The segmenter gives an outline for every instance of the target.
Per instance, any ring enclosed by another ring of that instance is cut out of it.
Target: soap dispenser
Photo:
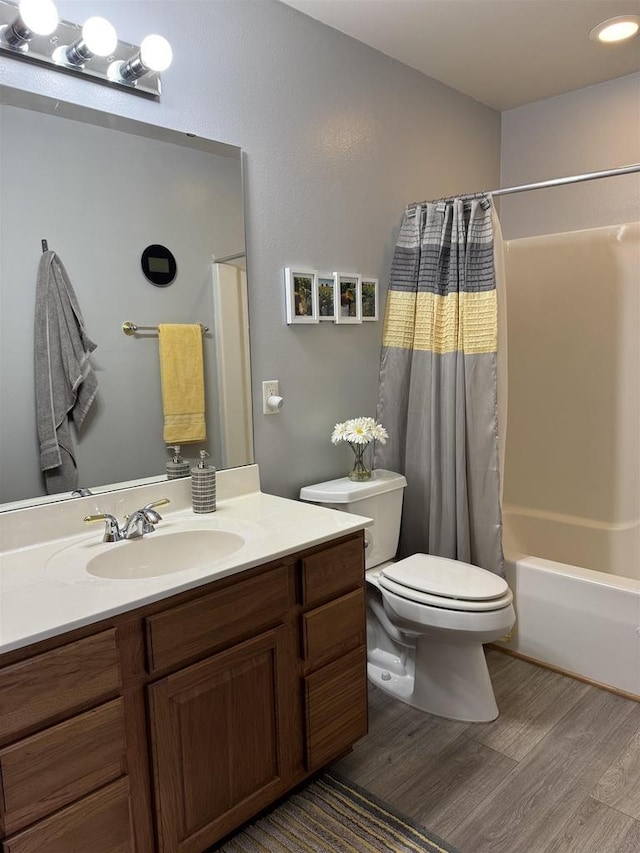
[[[214,466],[207,465],[206,459],[209,455],[204,449],[200,453],[200,461],[197,467],[191,468],[192,482],[192,499],[193,511],[196,513],[208,513],[216,511],[216,470]]]
[[[170,480],[187,477],[190,473],[190,465],[188,461],[183,459],[180,453],[180,445],[176,445],[174,446],[168,446],[167,450],[173,454],[173,458],[166,465],[167,478]]]

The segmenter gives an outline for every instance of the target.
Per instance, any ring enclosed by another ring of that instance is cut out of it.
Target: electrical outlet
[[[280,410],[276,409],[274,410],[269,408],[268,403],[269,398],[279,396],[279,380],[268,380],[262,382],[262,390],[263,414],[278,414]]]

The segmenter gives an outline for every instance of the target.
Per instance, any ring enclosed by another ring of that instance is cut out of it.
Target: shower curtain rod
[[[494,190],[463,194],[436,200],[441,201],[451,200],[455,198],[468,199],[486,195],[498,196],[574,183],[640,172],[640,163],[636,163],[625,166],[607,170],[566,177]],[[428,201],[412,203],[409,207],[427,203]]]

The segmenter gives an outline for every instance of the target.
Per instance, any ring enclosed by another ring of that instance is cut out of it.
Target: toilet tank
[[[334,509],[373,518],[373,525],[365,529],[366,559],[366,568],[369,569],[394,558],[397,550],[400,528],[403,495],[406,484],[405,476],[385,470],[374,470],[370,480],[359,482],[350,480],[346,477],[304,487],[300,490],[300,499]]]

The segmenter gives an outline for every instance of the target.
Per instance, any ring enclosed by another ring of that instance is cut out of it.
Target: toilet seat
[[[425,554],[415,554],[397,563],[384,566],[378,578],[379,587],[411,601],[445,609],[474,612],[498,610],[510,606],[513,596],[506,582],[503,578],[482,568],[458,561]]]
[[[476,612],[496,611],[507,607],[512,603],[513,597],[510,589],[501,597],[485,601],[475,601],[449,598],[442,596],[436,596],[421,592],[393,582],[384,577],[380,577],[379,586],[384,589],[410,601],[442,609],[459,611]]]

